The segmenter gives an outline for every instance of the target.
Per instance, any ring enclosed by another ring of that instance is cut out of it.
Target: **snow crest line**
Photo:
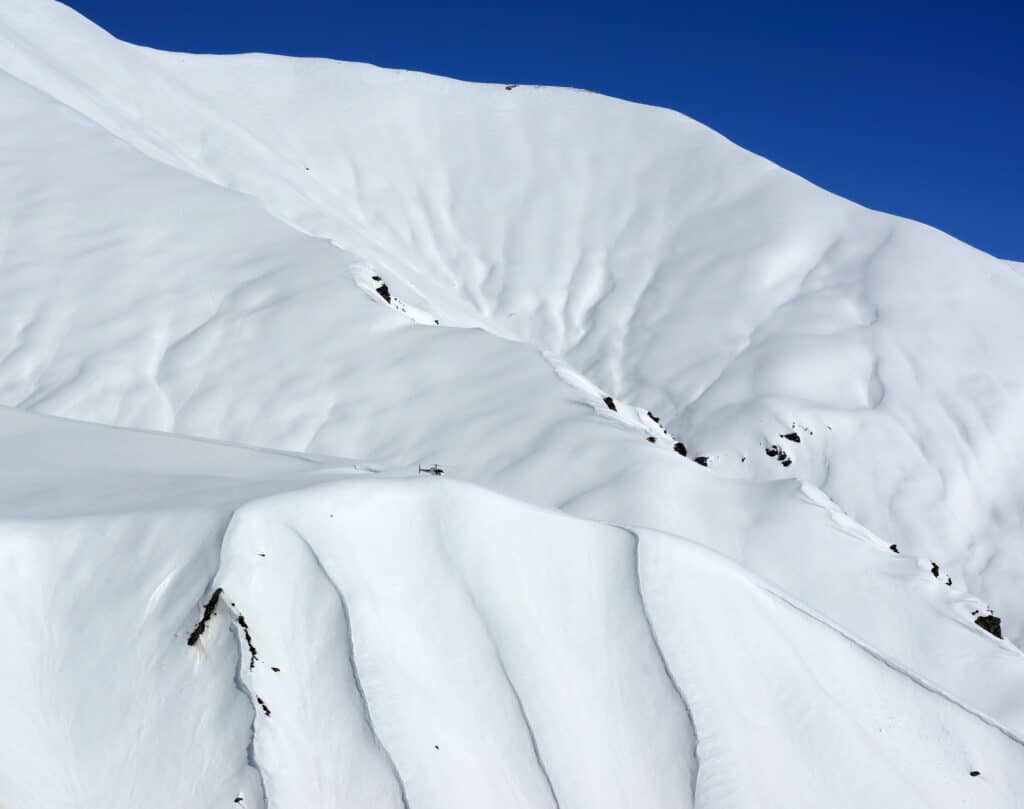
[[[402,808],[410,809],[405,783],[391,753],[384,744],[378,733],[374,724],[367,699],[360,676],[355,654],[351,620],[347,602],[338,584],[328,573],[315,549],[296,528],[289,526],[292,533],[307,549],[318,570],[334,591],[337,597],[346,629],[346,651],[353,678],[353,682],[360,702],[364,722],[376,745],[380,750],[397,784]]]
[[[562,809],[547,766],[543,759],[534,729],[529,719],[521,696],[510,675],[493,632],[478,604],[474,595],[459,567],[452,558],[443,540],[443,534],[439,544],[446,562],[457,578],[461,587],[481,625],[492,648],[496,662],[515,702],[530,742],[540,775],[546,784],[555,809]]]
[[[625,529],[633,541],[633,574],[632,579],[635,583],[639,607],[643,618],[648,628],[654,647],[667,678],[677,696],[684,711],[692,733],[691,764],[690,770],[691,792],[691,806],[695,808],[697,804],[697,787],[700,770],[700,762],[699,749],[700,741],[693,713],[688,700],[670,668],[664,654],[648,610],[643,592],[643,582],[640,570],[639,558],[641,538],[636,531]]]

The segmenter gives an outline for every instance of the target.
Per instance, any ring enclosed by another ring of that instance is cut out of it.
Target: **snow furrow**
[[[362,710],[363,720],[367,729],[383,756],[396,783],[402,809],[411,809],[404,781],[392,755],[383,742],[375,727],[367,696],[359,672],[355,651],[355,640],[352,633],[352,626],[347,601],[338,584],[325,569],[315,548],[296,529],[292,528],[292,534],[308,551],[325,583],[331,587],[336,595],[345,628],[346,653],[354,684]]]

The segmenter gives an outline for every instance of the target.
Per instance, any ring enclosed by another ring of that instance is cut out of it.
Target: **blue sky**
[[[736,142],[837,193],[868,206],[924,221],[1000,257],[1024,260],[1024,3],[776,3],[600,2],[432,3],[326,0],[177,0],[173,3],[145,3],[134,0],[72,0],[69,4],[122,39],[166,49],[218,53],[254,51],[331,57],[420,70],[479,81],[568,85],[677,109],[705,123]]]

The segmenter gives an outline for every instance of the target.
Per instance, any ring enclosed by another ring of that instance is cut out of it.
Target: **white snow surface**
[[[8,645],[0,670],[0,808],[279,807],[1024,807],[1024,587],[1024,465],[1015,449],[1024,431],[1024,280],[1019,265],[993,258],[923,225],[866,210],[816,188],[679,114],[567,89],[474,84],[357,64],[256,55],[209,57],[158,52],[118,42],[66,7],[46,0],[9,0],[0,6],[0,504],[0,635]],[[993,609],[1003,620],[1004,641],[974,624]],[[418,474],[436,462],[444,477]]]

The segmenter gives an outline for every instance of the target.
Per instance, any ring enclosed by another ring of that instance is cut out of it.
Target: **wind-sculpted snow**
[[[917,669],[849,636],[725,558],[677,535],[620,529],[532,507],[457,481],[358,471],[351,463],[277,454],[57,420],[0,410],[0,451],[25,471],[4,481],[0,505],[4,576],[3,638],[20,652],[3,666],[5,734],[0,766],[4,802],[19,807],[193,807],[242,806],[587,807],[955,805],[1017,806],[1024,760],[1019,732],[977,711],[981,688],[952,694],[924,683],[942,668],[944,632],[961,625],[955,615],[936,612],[916,626],[937,633],[931,652],[916,659]],[[1024,659],[1012,646],[959,646],[958,664],[985,674],[994,690],[1024,686]],[[879,623],[891,621],[888,604],[865,601],[861,607]],[[880,565],[858,571],[869,586],[892,574]]]
[[[121,44],[59,4],[13,0],[0,9],[0,526],[4,704],[1,708],[0,807],[483,807],[1018,806],[1024,798],[1024,658],[1018,649],[1024,612],[1018,344],[1024,339],[1024,281],[1017,265],[991,258],[924,226],[867,211],[816,189],[678,114],[564,89],[475,85],[352,64],[262,56],[204,57],[161,53]]]
[[[248,211],[245,238],[217,242],[270,262],[264,230],[279,234],[290,263],[277,271],[310,279],[332,257],[339,277],[353,255],[371,269],[419,322],[472,327],[546,351],[608,394],[662,415],[665,425],[721,476],[757,479],[794,475],[822,489],[851,516],[916,555],[930,557],[1012,617],[1009,632],[1019,638],[1024,568],[1021,468],[1016,447],[1024,382],[1016,348],[1024,341],[1024,279],[1001,262],[922,225],[867,211],[809,185],[678,114],[564,89],[478,85],[355,64],[261,56],[203,57],[155,52],[118,43],[57,3],[16,0],[0,11],[0,67],[72,107],[145,154],[220,186],[240,190],[291,228],[332,242],[348,256],[289,237]],[[184,431],[350,455],[362,455],[361,431],[332,429],[332,418],[357,403],[320,389],[254,414],[235,400],[219,378],[185,391],[191,415],[174,412],[174,398],[160,418]],[[74,406],[44,383],[34,388],[22,380],[23,395],[4,400],[89,418],[96,402]],[[263,276],[268,283],[224,300],[225,314],[244,330],[280,283]],[[763,451],[796,426],[807,428],[785,467]],[[119,385],[124,408],[109,422],[139,424],[142,390]],[[217,257],[200,229],[192,243],[196,258],[178,266],[184,276]],[[210,325],[170,357],[222,343],[222,325]],[[121,209],[130,205],[121,184],[94,198]],[[158,259],[149,257],[129,269],[141,288]],[[44,127],[6,105],[32,140]],[[183,197],[166,196],[180,240]],[[73,378],[81,369],[50,367],[48,378]],[[261,368],[287,391],[290,374]],[[205,232],[221,223],[206,210]],[[92,233],[103,244],[113,244],[104,230]],[[347,341],[356,330],[336,325]],[[65,46],[50,47],[54,30]]]

